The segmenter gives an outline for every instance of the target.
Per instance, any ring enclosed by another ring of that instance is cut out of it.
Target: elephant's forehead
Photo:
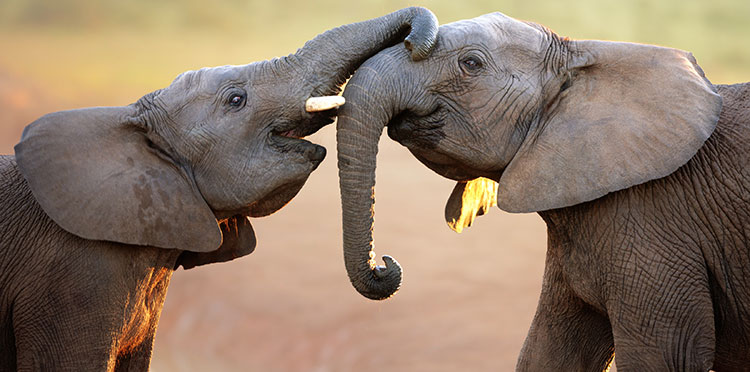
[[[193,70],[182,73],[167,87],[161,90],[157,99],[161,104],[167,107],[180,107],[187,103],[197,99],[213,96],[223,89],[231,85],[242,85],[248,78],[244,66],[220,66],[222,67],[203,68],[199,70]]]
[[[514,44],[538,52],[541,48],[544,36],[542,32],[529,24],[512,18],[501,13],[495,12],[471,19],[459,21],[440,26],[439,33],[442,43],[449,49],[456,49],[469,44],[480,44],[492,49]]]
[[[218,67],[203,68],[195,71],[188,71],[179,75],[169,87],[185,91],[190,90],[195,90],[209,92],[215,92],[227,84],[243,82],[246,78],[243,66],[222,66]]]

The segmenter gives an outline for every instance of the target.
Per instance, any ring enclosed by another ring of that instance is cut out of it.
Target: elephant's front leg
[[[138,301],[128,307],[129,318],[124,329],[123,341],[119,346],[114,372],[137,371],[148,371],[150,364],[155,334],[166,296],[167,289],[171,275],[171,270],[163,268],[156,275],[152,276],[152,280],[142,285]]]
[[[145,371],[149,370],[155,334],[155,326],[149,331],[149,335],[139,344],[136,347],[122,351],[118,356],[115,365],[114,372]]]
[[[17,371],[112,371],[116,354],[116,350],[112,335],[118,333],[118,319],[112,319],[111,314],[102,302],[90,299],[88,291],[60,291],[35,289],[21,292],[17,298],[13,308],[13,324],[17,355]]]
[[[543,288],[536,314],[520,355],[516,370],[521,371],[601,371],[606,369],[612,361],[614,349],[611,328],[607,317],[578,298],[569,287],[564,278],[560,266],[554,257],[548,253],[544,276]]]
[[[617,357],[618,371],[707,371],[712,367],[715,347],[715,331],[713,307],[704,259],[697,249],[673,249],[659,245],[641,247],[629,250],[632,254],[624,256],[616,266],[610,281],[607,311],[611,320]]]

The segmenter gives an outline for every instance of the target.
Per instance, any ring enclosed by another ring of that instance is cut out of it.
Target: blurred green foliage
[[[60,96],[77,94],[83,89],[89,89],[112,99],[128,97],[167,85],[180,72],[205,66],[245,63],[291,53],[317,34],[338,25],[371,18],[411,5],[427,6],[445,23],[498,11],[513,17],[544,24],[561,35],[575,38],[620,40],[665,45],[693,52],[711,80],[717,84],[750,80],[750,0],[640,0],[624,1],[602,0],[559,1],[553,0],[404,1],[396,0],[377,1],[225,0],[0,0],[0,70],[29,79],[54,84]],[[116,87],[121,94],[110,93],[106,87]]]

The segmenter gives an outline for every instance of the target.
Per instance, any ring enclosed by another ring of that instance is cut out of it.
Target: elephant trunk
[[[314,72],[311,76],[318,80],[314,87],[313,96],[338,95],[341,86],[363,62],[381,50],[403,40],[413,60],[420,60],[426,57],[436,42],[438,29],[438,21],[432,12],[427,9],[419,7],[410,7],[370,20],[341,26],[322,33],[307,43],[288,59],[292,64]]]
[[[374,259],[372,231],[374,220],[374,194],[376,159],[378,148],[378,141],[384,128],[398,110],[396,100],[397,95],[385,93],[393,85],[377,72],[379,68],[372,68],[371,58],[350,80],[344,93],[347,103],[339,111],[337,127],[337,143],[338,161],[342,207],[344,258],[349,279],[358,292],[369,299],[378,300],[386,299],[395,293],[400,287],[402,272],[400,265],[392,257],[384,256],[385,267],[376,265]]]

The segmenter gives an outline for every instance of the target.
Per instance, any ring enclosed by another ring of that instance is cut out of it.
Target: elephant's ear
[[[567,64],[569,80],[564,83],[557,97],[547,104],[538,127],[533,128],[499,180],[498,203],[501,209],[511,212],[526,212],[546,210],[573,205],[598,198],[608,193],[669,175],[689,160],[713,132],[721,110],[722,100],[691,54],[679,50],[638,44],[596,41],[571,41],[571,57]]]
[[[215,250],[221,243],[220,229],[212,212],[184,171],[158,150],[147,137],[143,126],[137,120],[138,113],[134,106],[79,109],[48,114],[27,126],[15,150],[18,166],[28,183],[35,198],[47,214],[64,229],[85,239],[113,241],[122,243],[180,249],[201,252]]]
[[[496,205],[497,193],[498,184],[490,179],[484,178],[477,178],[470,181],[458,182],[451,194],[446,204],[445,211],[445,219],[449,227],[457,233],[461,233],[463,228],[471,226],[475,218],[484,214],[492,207]]]
[[[185,251],[181,253],[175,265],[175,269],[182,265],[185,270],[198,266],[214,263],[230,261],[236,258],[242,257],[253,252],[256,245],[256,237],[253,229],[247,217],[239,215],[220,221],[219,225],[221,229],[223,239],[219,249],[209,252],[195,252]]]

